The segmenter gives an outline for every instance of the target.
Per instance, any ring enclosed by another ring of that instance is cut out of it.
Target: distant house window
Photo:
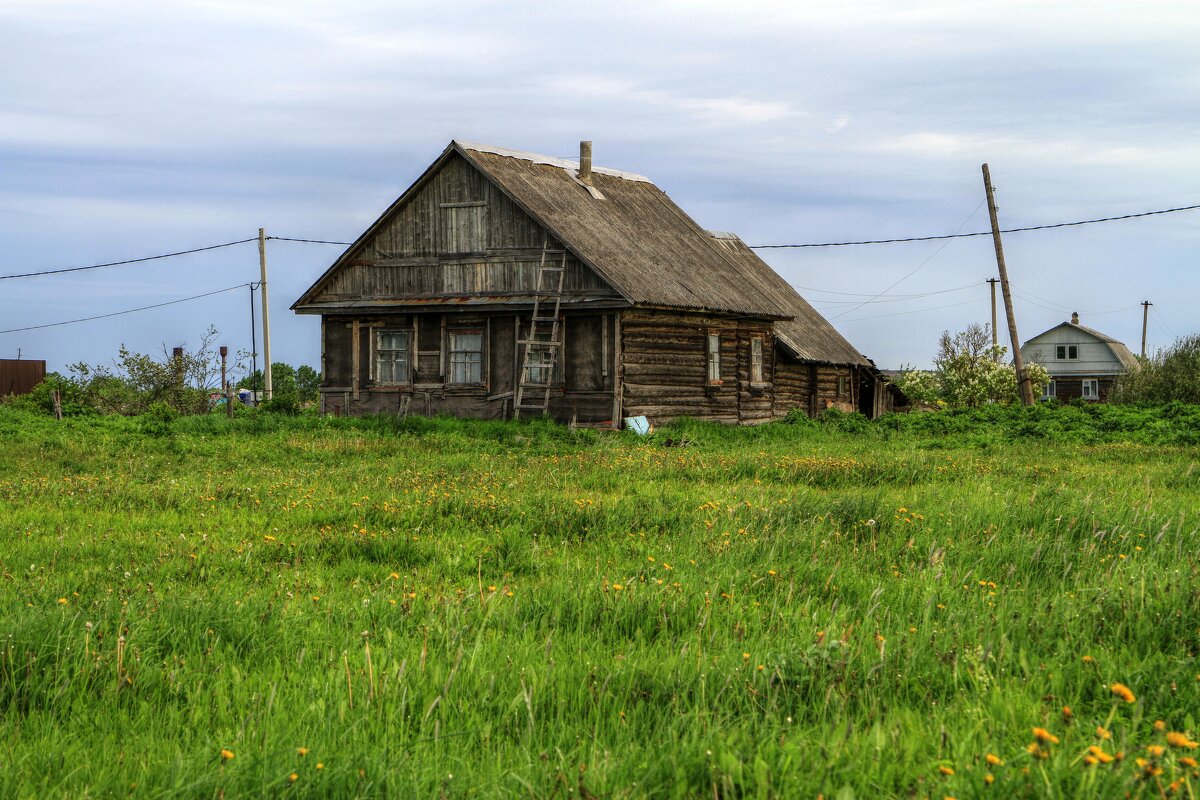
[[[1082,382],[1082,399],[1099,400],[1098,379],[1084,379]]]
[[[1056,360],[1074,360],[1078,359],[1078,345],[1056,345]]]
[[[721,381],[720,362],[720,335],[716,332],[710,332],[707,336],[707,370],[708,382],[711,384],[719,384]]]
[[[846,376],[839,376],[837,380],[837,397],[841,398],[846,396],[847,380]]]
[[[760,384],[764,382],[763,373],[763,339],[760,337],[755,337],[750,340],[751,349],[750,370],[750,379],[752,384]]]
[[[1043,388],[1042,399],[1045,400],[1056,398],[1056,382],[1052,379]]]
[[[410,331],[378,330],[376,334],[375,347],[375,382],[379,384],[398,384],[410,382]]]
[[[451,331],[449,335],[449,382],[455,384],[476,384],[482,382],[482,333],[478,331]]]
[[[475,202],[442,204],[443,240],[443,253],[449,255],[460,255],[485,253],[488,247],[487,208],[485,201]]]

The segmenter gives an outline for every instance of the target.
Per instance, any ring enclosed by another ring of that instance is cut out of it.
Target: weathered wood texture
[[[519,338],[528,331],[529,317],[512,314],[471,312],[376,315],[361,317],[323,316],[324,347],[327,370],[321,393],[321,412],[352,415],[382,413],[433,415],[438,414],[489,419],[510,418],[520,362]],[[563,319],[564,351],[570,353],[569,360],[557,370],[548,415],[558,420],[593,424],[611,421],[616,381],[615,315],[565,314]],[[410,378],[385,384],[375,379],[376,337],[380,330],[410,332]],[[480,333],[482,343],[480,383],[456,384],[449,382],[449,335],[467,331]],[[353,328],[359,327],[358,371],[349,368],[355,361]]]
[[[8,395],[18,395],[27,393],[44,380],[46,375],[46,362],[42,360],[20,359],[0,359],[0,397]]]
[[[766,390],[771,380],[773,342],[770,321],[743,320],[664,311],[632,310],[621,315],[622,385],[623,416],[646,416],[658,424],[685,416],[734,424],[769,420],[772,415],[772,394]],[[750,387],[750,340],[756,336],[764,338],[764,381],[762,386]],[[719,336],[720,384],[710,384],[708,370],[708,337],[711,332]]]
[[[561,251],[564,246],[463,159],[455,155],[353,255],[348,266],[329,275],[312,302],[382,299],[389,300],[413,296],[530,294],[534,289],[544,242],[548,249]],[[564,293],[601,297],[617,297],[616,292],[574,256],[567,255]],[[562,254],[551,254],[546,260],[558,266]]]
[[[1083,398],[1083,377],[1055,378],[1055,397],[1061,402],[1068,402],[1072,400]],[[1099,398],[1087,398],[1093,402],[1107,402],[1118,380],[1111,376],[1097,376],[1091,379],[1097,380]]]
[[[775,417],[783,417],[793,409],[800,409],[812,416],[820,413],[829,408],[850,412],[857,410],[859,370],[855,367],[801,362],[779,355],[775,364]]]

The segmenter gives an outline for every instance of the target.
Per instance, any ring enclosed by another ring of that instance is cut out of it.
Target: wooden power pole
[[[1149,307],[1153,304],[1149,301],[1142,301],[1141,305],[1143,306],[1143,321],[1141,341],[1141,357],[1146,359],[1147,353],[1146,343],[1147,341],[1147,333],[1148,317]]]
[[[264,400],[270,400],[272,396],[272,377],[270,347],[269,318],[269,306],[268,301],[265,232],[261,227],[258,232],[258,243],[260,259],[260,269],[261,303],[263,332],[264,362],[263,376],[264,380]]]
[[[994,195],[988,164],[984,163],[982,169],[997,262],[1008,327],[1013,351],[1013,360],[1020,394],[1023,405],[1033,405],[1032,387],[1024,369],[1023,360],[1020,350],[1020,344],[1011,297],[1009,282],[1005,263]]]
[[[996,304],[996,284],[999,279],[986,279],[990,286],[991,312],[991,323],[992,345],[995,352],[998,348],[997,306]],[[994,360],[998,359],[998,354],[995,354]]]

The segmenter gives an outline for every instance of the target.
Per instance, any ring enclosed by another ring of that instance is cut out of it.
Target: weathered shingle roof
[[[646,177],[594,167],[592,183],[605,199],[597,199],[578,183],[576,162],[455,141],[454,146],[528,212],[545,225],[567,246],[632,303],[764,316],[777,319],[776,329],[783,344],[802,360],[865,365],[870,363],[843,337],[777,273],[735,235],[706,232]]]
[[[773,318],[780,343],[799,359],[830,363],[867,365],[871,364],[767,264],[734,235],[706,232],[645,176],[593,166],[591,191],[577,179],[578,162],[546,156],[456,140],[411,188],[292,306],[302,306],[326,277],[338,269],[438,166],[455,153],[462,156],[632,304]]]

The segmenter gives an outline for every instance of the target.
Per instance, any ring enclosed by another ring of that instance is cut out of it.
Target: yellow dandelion
[[[995,777],[991,773],[987,773],[984,777],[984,783],[990,786],[994,781]]]
[[[1085,655],[1081,658],[1083,663],[1088,664],[1094,663],[1095,659],[1089,655]]]
[[[1004,763],[1002,759],[996,755],[991,753],[987,753],[985,757],[986,763],[991,766],[996,766],[1001,765]]]
[[[233,759],[236,756],[233,752],[227,749],[222,749],[220,752],[220,757],[223,762]]]
[[[1164,731],[1166,727],[1166,722],[1160,719],[1155,721],[1153,725],[1154,730],[1160,732]]]
[[[1096,729],[1096,734],[1098,738],[1105,740],[1111,739],[1112,733],[1105,728],[1099,725]]]
[[[318,762],[314,767],[318,770],[323,770],[325,767],[324,763],[320,762]]]
[[[1099,746],[1094,745],[1089,747],[1088,754],[1099,762],[1107,764],[1114,760],[1113,756],[1107,753]]]
[[[307,747],[298,747],[296,750],[297,754],[303,757],[307,755],[309,751]]]
[[[948,776],[953,776],[955,773],[954,769],[950,767],[942,765],[938,767],[939,772],[943,775]]]
[[[1112,684],[1110,688],[1113,695],[1131,704],[1135,702],[1136,698],[1130,688],[1121,683],[1117,682]]]
[[[1147,746],[1146,750],[1152,758],[1157,758],[1162,756],[1166,748],[1161,745],[1153,744]]]
[[[299,777],[297,773],[293,772],[294,773],[289,774],[288,778],[289,782],[295,782],[298,778]]]
[[[624,587],[620,584],[612,584],[612,589],[615,591],[622,591]]]
[[[1184,766],[1194,768],[1198,766],[1198,762],[1193,758],[1187,756],[1178,758],[1178,763]]]
[[[1090,755],[1088,755],[1083,758],[1084,765],[1089,766],[1093,766],[1097,764],[1098,760],[1094,757]]]
[[[69,602],[68,601],[65,597],[61,598],[58,598],[57,603],[60,605],[65,605]]]

